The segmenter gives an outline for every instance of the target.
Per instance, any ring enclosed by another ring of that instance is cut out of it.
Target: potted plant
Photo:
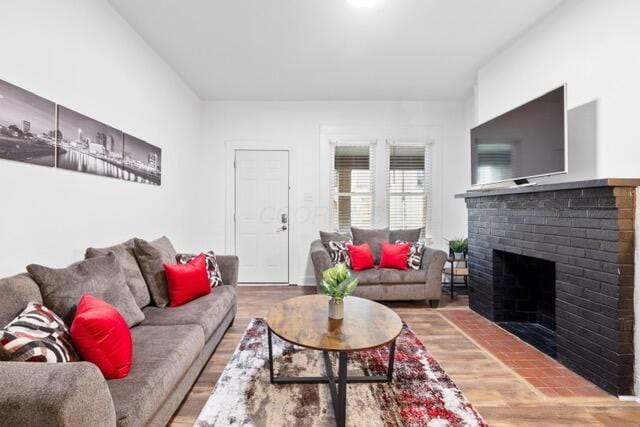
[[[467,251],[468,247],[468,239],[464,238],[456,238],[458,239],[453,239],[449,241],[449,247],[454,256],[454,259],[459,260],[464,259],[464,255]]]
[[[353,293],[358,283],[358,279],[350,273],[345,264],[339,263],[323,272],[323,279],[320,288],[322,293],[331,297],[329,301],[329,318],[334,319],[342,319],[344,310],[343,298]]]

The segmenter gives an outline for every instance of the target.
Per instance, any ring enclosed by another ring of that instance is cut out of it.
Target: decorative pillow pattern
[[[422,259],[425,247],[425,244],[421,242],[407,242],[400,240],[396,240],[396,244],[408,243],[411,245],[408,256],[407,260],[407,264],[409,268],[416,270],[420,270],[422,262]]]
[[[64,363],[78,361],[79,357],[73,347],[69,332],[64,323],[57,315],[43,305],[31,302],[25,309],[0,332],[0,360],[7,361]]]
[[[348,250],[347,245],[352,244],[351,240],[346,241],[329,241],[326,243],[326,247],[329,253],[331,261],[335,264],[340,263],[344,263],[349,268],[351,268],[351,261]]]
[[[212,251],[203,252],[206,260],[206,265],[209,282],[212,288],[219,286],[223,284],[221,273],[216,259],[215,253]],[[176,257],[178,264],[186,264],[193,260],[198,255],[188,254],[178,254]]]

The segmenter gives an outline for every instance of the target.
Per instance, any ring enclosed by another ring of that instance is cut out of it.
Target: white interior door
[[[239,281],[247,283],[288,283],[289,233],[289,151],[251,150],[235,150],[235,239],[236,253],[239,258]]]

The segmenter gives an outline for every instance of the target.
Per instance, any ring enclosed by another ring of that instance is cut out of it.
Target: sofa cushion
[[[376,267],[371,249],[368,243],[364,243],[360,245],[353,245],[349,243],[346,245],[349,253],[350,267],[355,271],[362,271]]]
[[[202,253],[205,257],[206,261],[207,276],[209,281],[210,287],[220,286],[224,284],[222,278],[220,269],[218,263],[217,258],[214,251],[210,250]],[[177,254],[176,259],[179,264],[185,264],[193,260],[198,255],[192,254]]]
[[[146,282],[152,299],[155,305],[161,307],[165,307],[169,302],[166,276],[164,266],[164,264],[177,264],[176,258],[177,254],[168,238],[164,236],[151,242],[148,242],[142,239],[134,239],[134,252],[139,264],[141,271]]]
[[[207,262],[204,254],[200,254],[187,263],[178,265],[166,264],[164,265],[168,283],[169,307],[177,307],[210,293],[211,288],[207,271]]]
[[[94,363],[100,370],[106,379],[125,378],[130,371],[132,360],[132,337],[131,332],[121,314],[111,305],[88,294],[83,295],[77,308],[76,315],[70,329],[73,343],[82,360]]]
[[[364,243],[368,243],[374,256],[374,260],[376,264],[379,264],[380,260],[381,243],[389,240],[389,229],[376,229],[370,230],[351,227],[351,230],[353,237],[354,244],[359,245]]]
[[[406,270],[408,266],[409,253],[411,245],[410,243],[402,243],[392,244],[384,241],[381,245],[381,251],[380,268],[389,268],[402,270]]]
[[[380,284],[396,284],[400,283],[405,284],[422,283],[426,284],[426,270],[412,270],[414,269],[402,270],[381,268],[379,269],[380,275]]]
[[[114,246],[103,248],[87,248],[85,252],[85,258],[92,258],[98,256],[103,256],[108,255],[112,251],[119,262],[125,275],[128,287],[133,295],[138,306],[142,308],[150,304],[151,300],[150,294],[134,253],[134,239],[129,240]]]
[[[148,421],[161,406],[197,358],[204,346],[204,336],[201,328],[195,325],[149,326],[140,325],[131,329],[133,338],[134,352],[133,363],[128,376],[124,378],[109,380],[107,382],[115,407],[118,426],[135,426],[146,425]]]
[[[320,231],[319,233],[321,242],[326,245],[329,241],[345,242],[351,240],[351,236],[349,233],[331,232]]]
[[[30,275],[26,273],[21,274],[0,279],[0,328],[5,326],[23,311],[30,302],[42,303],[42,297],[37,283],[32,279]]]
[[[376,268],[371,269],[360,271],[351,271],[351,274],[358,279],[358,285],[365,285],[380,284],[380,271]]]
[[[164,308],[149,306],[144,309],[145,319],[141,326],[148,325],[176,325],[193,324],[198,325],[203,329],[205,338],[208,339],[217,329],[220,323],[228,312],[234,307],[236,299],[235,287],[230,286],[219,286],[212,289],[210,294],[204,296],[178,307],[168,307]]]
[[[62,363],[78,361],[79,357],[74,349],[69,331],[62,320],[55,313],[39,303],[29,303],[22,313],[0,331],[0,360],[18,362],[35,362]]]
[[[56,269],[33,264],[28,266],[27,269],[39,286],[45,305],[63,319],[69,327],[72,323],[76,309],[82,295],[86,293],[101,299],[114,306],[126,320],[129,327],[138,324],[144,319],[144,315],[138,306],[126,283],[126,279],[122,269],[114,254],[100,256],[75,263],[65,268]]]
[[[420,239],[422,228],[415,228],[417,229],[395,230],[389,230],[389,241],[394,242],[399,240],[412,243],[414,242],[418,242]]]

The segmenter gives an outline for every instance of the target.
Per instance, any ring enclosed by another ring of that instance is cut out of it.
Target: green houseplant
[[[449,247],[451,251],[454,255],[454,259],[464,259],[464,254],[468,248],[468,238],[457,238],[449,240]]]
[[[350,273],[345,264],[339,263],[323,272],[323,279],[320,288],[322,293],[331,297],[329,301],[329,318],[336,319],[342,319],[344,310],[343,298],[353,293],[356,288],[358,283],[358,279]]]

